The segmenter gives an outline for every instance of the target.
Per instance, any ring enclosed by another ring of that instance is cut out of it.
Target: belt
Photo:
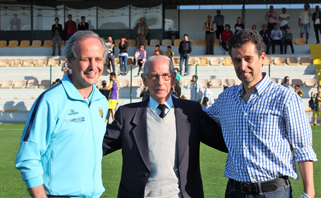
[[[283,177],[278,178],[263,182],[256,183],[244,182],[239,182],[232,179],[229,179],[229,184],[233,186],[233,188],[240,190],[241,190],[242,193],[251,194],[259,194],[261,193],[274,191],[278,188],[282,186],[290,185],[290,183],[287,176]]]

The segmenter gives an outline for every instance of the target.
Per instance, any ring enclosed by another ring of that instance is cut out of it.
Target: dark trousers
[[[141,35],[136,35],[136,46],[138,50],[142,44],[143,45],[145,46],[145,36],[144,36],[140,34]]]
[[[271,31],[273,30],[276,23],[268,23],[268,30]]]
[[[138,72],[139,73],[140,73],[143,65],[140,61],[142,61],[142,59],[138,59],[137,61],[135,58],[135,62],[137,62],[139,67]]]
[[[57,42],[58,44],[58,52],[60,56],[61,52],[61,39],[60,35],[55,35],[53,38],[53,54],[55,54],[56,48]]]
[[[225,41],[222,41],[221,44],[225,51],[228,51],[227,45]]]
[[[216,37],[217,39],[221,39],[220,36],[221,34],[224,30],[224,26],[222,25],[220,26],[216,26],[217,28],[216,33]]]
[[[74,34],[65,34],[65,37],[66,41]]]
[[[321,24],[317,24],[315,25],[314,26],[315,36],[318,44],[319,42],[320,44],[319,37],[319,31],[321,35]]]
[[[281,40],[272,40],[272,54],[276,53],[275,52],[275,45],[278,44],[280,45],[280,53],[283,54],[283,41]]]
[[[284,34],[286,30],[286,28],[290,27],[288,25],[288,24],[285,25],[280,27],[280,30],[282,30],[282,34]]]
[[[116,73],[115,66],[115,56],[113,55],[108,54],[106,59],[107,69],[111,70],[109,69],[111,69],[110,66],[110,61],[113,69],[113,72]]]
[[[284,41],[284,51],[286,55],[287,51],[287,46],[290,45],[292,53],[293,55],[294,51],[292,40],[287,39],[287,40]]]
[[[264,42],[266,46],[266,52],[264,53],[269,54],[270,44],[270,43],[269,39],[264,39]]]
[[[205,38],[206,42],[206,54],[214,54],[214,49],[215,35],[213,34],[206,34]]]

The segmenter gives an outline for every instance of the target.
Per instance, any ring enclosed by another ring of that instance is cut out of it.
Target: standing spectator
[[[252,28],[250,28],[254,31],[258,31],[256,29],[256,25],[252,25]]]
[[[216,29],[215,21],[214,23],[212,20],[212,19],[211,15],[208,15],[207,19],[208,19],[205,23],[203,29],[205,32],[206,50],[206,54],[214,54],[214,47],[215,37],[214,33]]]
[[[114,48],[115,44],[111,36],[109,35],[107,38],[106,46],[107,48],[107,52],[108,52],[106,60],[107,67],[107,71],[110,75],[111,72],[110,63],[112,64],[113,72],[116,73],[115,64]]]
[[[222,40],[221,44],[224,49],[226,52],[226,54],[228,54],[228,50],[227,45],[228,45],[228,41],[233,34],[232,30],[231,32],[230,29],[230,25],[228,24],[225,25],[225,29],[222,33],[222,34],[221,38]]]
[[[176,75],[176,79],[180,84],[181,78],[181,74],[180,76],[179,69],[177,68],[175,68],[174,71]]]
[[[277,14],[273,9],[274,9],[274,8],[271,4],[270,9],[267,13],[266,11],[265,19],[267,20],[268,24],[268,30],[271,31],[273,30],[277,20],[278,15]]]
[[[172,48],[173,47],[169,46],[167,48],[167,52],[166,50],[165,55],[169,57],[171,60],[172,62],[173,60],[172,59],[174,55],[174,52],[172,52]]]
[[[155,50],[152,55],[164,55],[163,51],[159,49],[161,48],[159,47],[161,46],[157,45],[155,46]]]
[[[318,85],[317,88],[317,93],[313,95],[313,92],[311,92],[311,99],[314,98],[314,107],[313,112],[314,122],[314,126],[318,125],[317,124],[317,118],[319,117],[321,120],[321,85]]]
[[[262,30],[258,33],[261,35],[266,46],[266,50],[265,53],[268,54],[269,54],[270,44],[270,32],[267,28],[266,24],[263,24],[262,26]]]
[[[141,45],[139,49],[136,49],[136,51],[134,57],[134,61],[136,62],[136,66],[138,63],[139,68],[137,76],[139,76],[141,71],[141,69],[143,65],[146,61],[146,50],[144,49],[144,45]]]
[[[180,85],[178,81],[176,81],[176,82],[172,87],[172,94],[178,98],[180,98],[181,94],[181,89]]]
[[[76,28],[76,23],[72,20],[72,16],[70,13],[68,16],[68,20],[69,21],[65,22],[65,30],[64,28],[65,33],[65,37],[66,41],[75,33],[76,33],[77,29]]]
[[[289,88],[289,84],[290,80],[289,76],[285,76],[283,82],[282,81],[281,85],[287,88]]]
[[[81,21],[78,25],[78,30],[89,30],[89,26],[87,22],[85,22],[85,16],[81,16]]]
[[[147,86],[145,87],[141,86],[140,89],[141,89],[140,98],[142,98],[142,101],[149,97],[150,95],[150,93]]]
[[[113,71],[111,74],[110,72],[110,84],[108,88],[107,86],[107,90],[109,90],[108,103],[109,104],[108,106],[109,108],[107,116],[107,120],[109,120],[110,114],[112,115],[112,118],[114,121],[115,117],[115,111],[117,103],[119,87],[118,84],[118,78],[117,80],[116,75]],[[108,123],[110,122],[106,122]]]
[[[140,23],[137,23],[137,24],[134,29],[136,32],[136,40],[137,48],[140,48],[141,45],[144,45],[145,47],[145,38],[148,33],[148,28],[145,22],[144,23],[144,19],[142,16],[140,19]]]
[[[217,30],[216,31],[216,38],[219,39],[220,39],[220,36],[221,34],[224,30],[224,19],[225,19],[223,15],[221,15],[221,10],[217,10],[216,12],[217,14],[218,15],[214,16],[214,22],[216,26]]]
[[[293,40],[292,33],[290,33],[290,28],[288,27],[287,26],[285,34],[283,35],[284,47],[284,51],[286,55],[287,51],[287,45],[290,45],[292,53],[293,55],[294,51],[293,44]]]
[[[192,51],[192,45],[190,41],[188,39],[188,35],[186,34],[184,34],[184,40],[180,42],[179,48],[180,60],[180,74],[183,75],[183,64],[185,59],[185,69],[184,76],[186,76],[188,72],[188,65],[189,55]]]
[[[18,16],[16,13],[12,16],[14,16],[13,20],[12,18],[10,22],[11,30],[20,30],[21,22],[21,20],[16,16]]]
[[[280,53],[283,54],[283,45],[282,36],[282,32],[279,28],[279,23],[278,25],[276,22],[275,27],[271,32],[272,44],[272,54],[276,53],[275,52],[275,45],[278,44],[280,45]]]
[[[127,73],[127,66],[128,52],[127,54],[128,43],[125,37],[124,36],[121,38],[121,42],[119,43],[119,47],[120,51],[118,55],[119,55],[120,69],[120,74],[118,75],[126,75]]]
[[[282,9],[282,14],[279,15],[280,24],[280,28],[282,31],[282,33],[285,33],[287,27],[289,27],[288,24],[290,17],[290,16],[287,12],[286,14],[286,9],[284,6]]]
[[[300,96],[301,99],[303,96],[303,91],[301,90],[299,85],[295,85],[294,87],[294,91]],[[313,93],[313,92],[312,91],[312,93]]]
[[[209,107],[213,105],[214,103],[214,95],[212,91],[211,92],[212,84],[213,83],[209,82],[207,83],[207,87],[204,92],[204,98],[207,97],[208,99],[207,103],[207,107]]]
[[[63,31],[62,26],[63,25],[59,24],[59,19],[57,16],[55,19],[55,24],[52,25],[52,27],[51,32],[52,30],[53,49],[52,56],[55,56],[56,46],[58,42],[58,53],[60,57],[61,53],[61,42]]]
[[[238,32],[240,30],[244,29],[244,25],[242,21],[242,19],[243,18],[239,17],[237,18],[237,22],[234,27],[235,31],[234,33]]]
[[[319,6],[316,6],[315,9],[316,10],[313,14],[312,17],[312,19],[314,26],[315,35],[317,42],[318,45],[320,43],[319,36],[319,31],[321,35],[321,20]]]
[[[301,13],[298,21],[300,29],[300,38],[303,38],[303,34],[306,33],[306,44],[308,44],[309,35],[310,27],[310,18],[312,15],[310,11],[310,6],[307,2],[306,4],[305,2],[304,9]]]
[[[198,77],[195,74],[194,76],[193,74],[192,79],[187,85],[186,88],[189,89],[190,89],[190,100],[196,101],[200,103],[201,103],[201,102],[203,95],[203,89],[202,85],[198,82],[196,82]]]
[[[108,100],[110,90],[109,90],[107,86],[107,82],[108,81],[104,80],[102,82],[102,87],[99,88],[99,91],[104,95],[107,100]]]

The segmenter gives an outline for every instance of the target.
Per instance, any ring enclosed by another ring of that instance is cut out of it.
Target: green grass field
[[[21,178],[20,171],[17,170],[14,165],[16,156],[19,146],[21,135],[24,125],[0,125],[0,149],[1,153],[0,158],[0,197],[8,197],[12,198],[29,197],[24,183]],[[227,179],[223,176],[226,154],[218,152],[202,144],[201,149],[201,157],[200,161],[205,195],[206,198],[218,197],[219,198],[224,197],[224,195]],[[122,158],[120,150],[103,158],[103,180],[106,190],[102,197],[105,198],[113,198],[117,197],[117,192],[120,179]],[[321,162],[314,162],[314,178],[316,190],[316,197],[321,197]],[[313,131],[313,147],[320,159],[321,153],[321,127],[317,126],[318,127],[312,127]],[[299,197],[303,191],[302,180],[300,179],[297,181],[292,180],[293,192],[293,197]]]

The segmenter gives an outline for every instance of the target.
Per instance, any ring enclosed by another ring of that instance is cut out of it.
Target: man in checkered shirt
[[[313,161],[317,161],[316,155],[312,148],[312,132],[300,97],[293,91],[271,81],[269,77],[266,73],[262,73],[262,68],[265,57],[265,45],[259,33],[251,30],[242,30],[232,36],[229,41],[229,52],[232,59],[237,77],[242,81],[241,85],[230,87],[223,92],[212,106],[208,109],[203,110],[221,125],[224,138],[226,144],[229,152],[226,163],[225,170],[225,177],[229,178],[225,194],[226,198],[236,197],[238,198],[249,197],[258,198],[271,197],[275,198],[292,197],[292,191],[290,182],[288,178],[298,179],[295,163],[298,162],[302,178],[304,188],[304,192],[301,197],[307,198],[315,196],[313,169]]]

